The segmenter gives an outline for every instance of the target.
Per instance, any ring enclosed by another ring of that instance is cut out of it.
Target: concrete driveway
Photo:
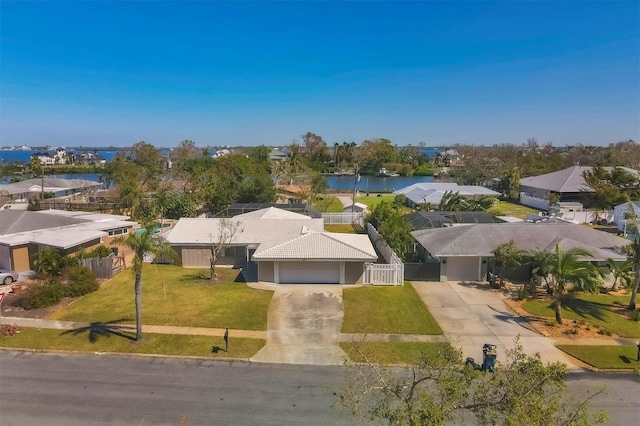
[[[498,359],[504,361],[507,349],[513,348],[513,339],[520,334],[520,342],[527,354],[539,352],[543,361],[553,362],[560,361],[566,364],[571,371],[581,369],[572,363],[570,358],[554,346],[551,340],[526,327],[526,323],[503,303],[501,299],[484,286],[454,282],[413,282],[414,287],[452,344],[462,347],[463,357],[473,357],[477,362],[482,360],[482,347],[485,342],[498,345]]]
[[[346,355],[338,345],[344,312],[342,296],[342,287],[338,285],[326,285],[303,284],[299,285],[278,285],[269,308],[267,330],[267,344],[250,360],[256,362],[325,365],[342,365]]]

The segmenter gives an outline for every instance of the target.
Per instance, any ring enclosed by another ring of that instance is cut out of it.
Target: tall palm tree
[[[152,232],[154,224],[150,223],[144,227],[145,231],[140,233],[132,233],[127,237],[114,240],[115,244],[122,244],[131,249],[134,253],[132,264],[132,268],[135,278],[134,285],[136,317],[136,342],[142,341],[142,318],[141,293],[143,262],[146,254],[150,254],[158,258],[172,262],[177,262],[177,255],[175,251],[160,235],[154,235]]]
[[[579,248],[574,248],[564,251],[557,244],[554,256],[554,263],[551,269],[551,284],[555,301],[555,315],[557,323],[562,324],[562,308],[561,304],[562,298],[572,286],[583,288],[589,287],[593,282],[594,277],[599,276],[599,271],[594,265],[586,261],[580,259],[580,257],[592,257],[591,253],[586,250]]]
[[[640,222],[635,212],[633,204],[628,200],[629,213],[628,214],[628,219],[631,223],[631,229],[634,233],[634,238],[630,244],[625,247],[627,254],[632,258],[635,271],[634,278],[631,284],[631,295],[629,303],[627,307],[628,310],[636,310],[636,298],[638,290],[640,286]]]
[[[532,267],[532,273],[533,275],[541,277],[544,281],[548,290],[550,288],[549,277],[552,272],[553,265],[555,264],[555,253],[545,250],[538,249],[531,252],[528,254],[529,262]]]
[[[154,193],[152,197],[154,203],[160,212],[160,229],[162,233],[163,227],[164,216],[166,211],[170,205],[171,199],[168,191],[166,187],[161,187]]]

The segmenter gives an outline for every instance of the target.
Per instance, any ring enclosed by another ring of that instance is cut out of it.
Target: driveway
[[[580,370],[580,367],[573,364],[570,358],[554,346],[552,341],[527,328],[524,320],[512,311],[494,294],[485,286],[454,282],[413,282],[414,287],[450,341],[462,348],[464,358],[473,357],[477,362],[482,360],[482,347],[485,342],[498,345],[498,359],[504,361],[507,349],[513,348],[513,339],[519,335],[521,344],[526,353],[532,354],[536,352],[540,353],[542,360],[550,362],[560,361],[566,364],[570,370]]]
[[[250,360],[256,362],[325,365],[342,365],[346,355],[338,345],[344,312],[342,296],[342,287],[338,285],[321,285],[308,284],[304,285],[278,285],[269,308],[267,330],[267,344]]]

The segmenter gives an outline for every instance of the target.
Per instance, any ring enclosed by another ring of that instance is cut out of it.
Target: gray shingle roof
[[[66,190],[102,187],[103,183],[81,179],[72,179],[54,178],[44,177],[44,191],[55,193]],[[43,180],[40,178],[35,178],[0,186],[0,190],[5,191],[10,194],[20,194],[30,192],[41,192]]]
[[[566,169],[537,176],[528,177],[520,179],[520,185],[535,188],[561,193],[592,192],[592,190],[586,183],[583,176],[584,172],[592,169],[591,167],[581,166],[573,166]],[[638,171],[633,169],[622,167],[622,169],[629,173],[638,175]],[[605,166],[603,169],[610,171],[614,168]]]
[[[87,220],[47,214],[39,212],[11,210],[0,210],[0,235],[4,235],[22,232],[53,228],[88,222]]]
[[[580,247],[588,249],[594,256],[593,260],[605,260],[609,257],[615,259],[626,259],[626,255],[621,254],[620,248],[630,243],[626,239],[581,225],[562,223],[507,223],[503,224],[476,224],[464,226],[416,231],[411,233],[418,242],[435,257],[464,256],[478,256],[491,257],[494,249],[501,244],[514,240],[519,248],[529,251],[537,249],[555,250],[555,242],[560,242],[562,248]]]
[[[453,192],[457,192],[464,197],[471,197],[483,195],[492,196],[498,196],[501,194],[483,186],[465,185],[459,185],[455,183],[431,182],[426,182],[422,183],[418,183],[393,191],[397,195],[404,194],[408,199],[417,204],[424,203],[439,204],[445,192],[449,191]]]

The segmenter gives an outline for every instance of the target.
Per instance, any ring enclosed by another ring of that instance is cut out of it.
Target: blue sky
[[[197,145],[285,145],[309,131],[319,134],[329,143],[384,137],[399,145],[424,143],[428,145],[522,143],[532,136],[542,143],[604,145],[622,140],[640,140],[640,2],[607,1],[465,2],[202,2],[96,2],[0,2],[0,145],[105,145],[128,146],[142,139],[158,146],[174,146],[184,139],[194,140]]]

